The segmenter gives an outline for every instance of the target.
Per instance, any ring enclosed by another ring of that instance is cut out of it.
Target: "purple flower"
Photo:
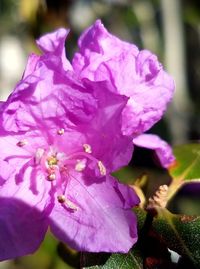
[[[136,219],[131,208],[140,202],[131,188],[117,182],[109,173],[129,163],[133,149],[132,138],[121,134],[121,114],[127,102],[127,97],[114,93],[113,87],[108,81],[94,82],[84,79],[80,81],[70,69],[70,63],[63,57],[65,32],[61,29],[59,31],[41,38],[39,42],[44,52],[42,56],[31,55],[23,77],[5,103],[1,103],[0,155],[0,229],[1,233],[0,248],[0,260],[21,256],[35,251],[43,239],[48,227],[58,239],[78,250],[97,252],[101,251],[112,252],[127,252],[137,240]]]
[[[73,67],[76,73],[83,78],[87,78],[93,81],[97,81],[108,80],[112,83],[114,92],[127,96],[129,99],[123,113],[122,131],[126,134],[136,136],[146,131],[156,123],[162,117],[167,105],[171,99],[174,91],[174,84],[173,80],[163,69],[162,65],[158,61],[156,56],[147,50],[141,50],[140,52],[136,46],[123,41],[112,35],[106,30],[100,20],[97,20],[94,24],[83,33],[79,39],[79,52],[74,55],[73,62]]]

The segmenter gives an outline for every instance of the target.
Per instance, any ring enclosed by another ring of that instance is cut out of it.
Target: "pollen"
[[[58,135],[63,135],[65,131],[62,127],[61,130],[60,128],[57,132]]]
[[[73,202],[68,199],[63,195],[59,195],[58,194],[57,199],[60,204],[64,204],[70,209],[75,211],[79,209],[78,208]]]
[[[62,204],[66,202],[66,199],[64,195],[58,195],[57,198],[58,202]]]
[[[100,161],[98,161],[98,167],[101,175],[104,176],[106,175],[106,169],[102,162]]]
[[[83,144],[83,148],[86,153],[92,153],[92,149],[90,145],[88,144]]]
[[[48,158],[47,161],[49,167],[50,167],[54,166],[58,164],[58,158],[57,160],[56,156],[52,156]]]
[[[47,179],[50,181],[52,181],[56,179],[56,177],[55,173],[52,173],[48,175]]]
[[[28,144],[28,141],[25,139],[18,141],[16,145],[19,147],[22,147]]]
[[[68,199],[66,199],[65,203],[70,209],[74,210],[78,210],[78,208],[73,202]]]
[[[76,171],[81,172],[85,169],[86,165],[86,161],[84,160],[77,160],[77,165],[76,163],[75,169]]]

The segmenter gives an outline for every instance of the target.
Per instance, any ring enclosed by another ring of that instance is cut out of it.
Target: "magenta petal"
[[[36,69],[37,64],[39,61],[40,60],[40,56],[39,56],[35,54],[31,54],[31,56],[30,54],[28,60],[23,76],[23,78],[26,78],[27,76],[32,74]]]
[[[81,36],[78,43],[79,47],[79,52],[75,54],[72,63],[74,70],[80,77],[89,79],[93,81],[97,81],[108,80],[113,86],[114,92],[128,96],[129,100],[123,112],[122,130],[125,135],[132,135],[133,137],[146,131],[161,118],[166,109],[167,105],[171,100],[174,90],[174,84],[173,80],[165,71],[155,55],[149,51],[145,50],[139,51],[135,45],[122,41],[107,31],[101,22],[98,19],[94,24],[85,31]]]
[[[10,175],[11,176],[15,169],[11,166],[7,163],[9,162],[3,161],[5,160],[0,159],[0,186],[4,184],[2,183],[5,183],[6,180],[9,179]]]
[[[99,252],[103,251],[108,252],[128,252],[129,250],[137,240],[137,229],[136,218],[134,214],[130,209],[139,202],[138,198],[134,192],[127,186],[123,186],[110,177],[98,184],[84,185],[81,178],[71,181],[67,191],[66,197],[77,206],[77,210],[71,210],[56,204],[50,216],[51,229],[55,236],[57,237],[65,243],[78,250],[84,251]]]
[[[88,143],[91,144],[93,151],[99,160],[103,161],[107,168],[109,168],[109,172],[114,171],[129,163],[132,156],[133,147],[132,146],[132,138],[122,135],[121,128],[121,121],[122,119],[121,114],[123,109],[127,102],[127,97],[109,91],[109,89],[112,89],[112,85],[106,81],[98,82],[92,82],[88,80],[83,80],[84,86],[88,89],[94,89],[94,96],[98,99],[98,103],[99,107],[96,111],[95,115],[89,125],[87,124],[84,132],[86,137],[88,137]],[[110,138],[112,138],[112,143],[110,143]]]
[[[99,19],[94,24],[83,32],[79,39],[78,44],[80,51],[81,52],[75,53],[72,63],[74,70],[83,77],[88,78],[92,80],[96,80],[94,76],[98,75],[98,71],[96,72],[97,68],[101,63],[105,63],[111,59],[115,59],[123,52],[130,53],[133,55],[137,55],[139,49],[134,45],[130,44],[121,40],[108,32]]]
[[[116,94],[109,90],[113,86],[108,82],[93,82],[83,79],[82,84],[68,73],[65,76],[61,74],[55,74],[44,65],[41,65],[34,73],[41,72],[44,78],[39,79],[33,74],[17,85],[15,91],[9,98],[3,113],[2,114],[3,121],[2,127],[8,131],[12,130],[13,132],[22,131],[29,131],[29,133],[39,125],[39,130],[33,133],[35,137],[41,135],[40,143],[45,144],[42,140],[46,137],[48,143],[52,143],[52,139],[60,128],[69,129],[69,126],[78,126],[73,129],[82,135],[86,139],[81,139],[92,146],[92,150],[96,157],[106,165],[108,172],[118,169],[130,161],[132,154],[133,147],[131,137],[123,136],[121,130],[121,113],[125,106],[128,98],[122,95]],[[112,143],[110,143],[110,137],[112,137]],[[65,148],[69,147],[65,144]]]
[[[14,198],[2,198],[1,196],[0,201],[0,257],[0,261],[14,258],[32,253],[37,249],[44,238],[47,228],[47,222],[43,215],[35,208],[33,208],[26,204]]]
[[[69,32],[70,31],[63,28],[60,28],[54,32],[44,35],[37,40],[37,44],[38,46],[47,57],[47,60],[52,60],[49,58],[53,56],[52,61],[57,61],[57,59],[61,58],[61,60],[64,70],[72,70],[72,68],[70,62],[66,59],[65,52],[65,41],[67,36]]]
[[[65,40],[69,32],[70,31],[63,28],[61,28],[56,31],[45,35],[44,35],[37,40],[37,44],[41,50],[45,53],[54,53],[58,55],[56,56],[61,56],[64,50]]]
[[[8,131],[14,131],[12,132],[35,130],[36,123],[40,125],[39,129],[45,134],[47,130],[55,128],[60,128],[59,126],[68,124],[70,120],[74,123],[73,124],[81,121],[90,120],[94,112],[94,107],[96,110],[96,101],[90,93],[81,94],[85,89],[80,85],[78,81],[71,78],[69,74],[65,76],[61,74],[57,73],[56,74],[44,64],[41,64],[40,68],[20,82],[19,83],[12,94],[4,105],[4,111],[1,115],[3,128]]]
[[[162,167],[166,168],[170,166],[175,160],[171,147],[166,142],[161,139],[156,135],[150,134],[143,134],[133,139],[133,144],[137,146],[142,147],[149,149],[155,150],[155,152],[159,160]]]
[[[1,233],[0,248],[0,260],[10,259],[32,253],[37,249],[44,238],[48,226],[47,217],[51,210],[51,205],[48,196],[49,189],[44,180],[42,175],[39,171],[35,171],[29,166],[21,166],[21,170],[17,167],[15,173],[10,173],[9,176],[0,187],[0,229]]]

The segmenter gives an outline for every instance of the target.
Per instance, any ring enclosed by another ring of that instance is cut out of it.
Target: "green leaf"
[[[168,170],[172,178],[172,182],[169,188],[168,196],[168,200],[170,200],[175,193],[185,184],[190,183],[200,182],[200,144],[184,144],[186,145],[182,145],[174,147],[174,154],[176,158],[176,161]]]
[[[127,254],[111,254],[111,255],[100,253],[101,254],[88,253],[84,253],[82,258],[83,268],[94,269],[143,269],[143,260],[141,254],[139,250],[133,249]]]
[[[174,152],[176,159],[176,164],[169,168],[170,175],[175,179],[178,180],[191,181],[195,182],[196,181],[200,181],[200,168],[199,170],[200,164],[200,144],[188,144],[184,145],[178,146],[174,148]]]
[[[195,268],[200,268],[200,216],[196,216],[176,215],[171,213],[165,209],[159,209],[157,217],[154,218],[152,226],[154,229],[169,248],[186,257],[190,259],[192,263],[197,267]]]

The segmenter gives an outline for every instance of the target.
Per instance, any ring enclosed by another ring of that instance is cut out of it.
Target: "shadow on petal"
[[[18,257],[33,253],[39,246],[43,240],[48,226],[47,218],[43,212],[38,211],[35,207],[31,207],[27,204],[19,200],[12,198],[0,198],[0,261],[8,259],[12,259]]]

